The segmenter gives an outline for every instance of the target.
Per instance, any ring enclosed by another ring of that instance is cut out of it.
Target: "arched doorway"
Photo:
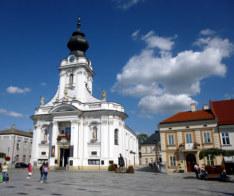
[[[186,156],[187,171],[187,172],[191,172],[194,171],[194,165],[196,162],[196,158],[194,154],[191,153]]]

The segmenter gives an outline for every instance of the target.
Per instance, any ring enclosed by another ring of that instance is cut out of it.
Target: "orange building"
[[[196,110],[195,104],[191,104],[191,111],[180,112],[160,122],[159,126],[161,142],[162,157],[163,165],[164,163],[167,171],[177,171],[181,170],[189,172],[193,170],[194,163],[198,163],[199,165],[206,164],[220,164],[220,158],[211,159],[211,157],[206,158],[203,160],[199,160],[199,153],[202,149],[213,148],[220,148],[220,142],[219,133],[217,127],[217,122],[215,116],[210,109],[206,106],[201,110]]]

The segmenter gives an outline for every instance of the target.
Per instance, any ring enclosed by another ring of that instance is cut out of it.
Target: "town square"
[[[186,195],[196,196],[201,195],[228,196],[233,195],[234,191],[233,182],[227,182],[209,181],[197,180],[194,175],[189,175],[173,174],[169,175],[147,172],[137,172],[134,174],[118,174],[105,171],[100,172],[98,171],[67,172],[63,171],[53,172],[49,173],[49,180],[47,184],[41,184],[39,181],[40,176],[37,171],[30,180],[25,180],[26,171],[22,170],[18,172],[16,171],[13,172],[14,177],[12,181],[7,184],[0,184],[0,195],[3,196],[15,195],[46,196],[51,196],[55,195],[60,196],[65,196],[82,195],[86,196],[97,195],[111,195],[116,196],[120,195],[127,196],[131,195],[164,196],[170,195],[177,196],[181,195],[188,196]]]
[[[234,195],[234,52],[233,15],[234,0],[219,1],[206,0],[188,1],[183,0],[179,2],[167,0],[112,0],[94,1],[90,0],[46,1],[9,0],[0,2],[1,27],[0,90],[0,196],[17,195],[47,196],[52,195],[186,195]]]

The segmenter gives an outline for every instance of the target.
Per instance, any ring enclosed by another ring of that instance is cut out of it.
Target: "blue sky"
[[[90,45],[87,55],[91,60],[95,70],[94,85],[94,96],[99,97],[104,88],[107,92],[107,100],[122,103],[129,117],[126,123],[138,133],[141,132],[152,133],[157,127],[159,121],[178,111],[189,110],[189,104],[196,101],[198,109],[211,100],[234,98],[234,56],[233,51],[234,35],[233,31],[234,27],[234,1],[215,1],[211,0],[201,1],[137,0],[109,0],[29,1],[0,1],[0,16],[1,20],[0,45],[0,130],[9,127],[14,123],[20,129],[28,130],[32,128],[33,124],[30,118],[38,104],[40,96],[44,96],[48,101],[56,91],[59,77],[58,68],[60,61],[69,54],[66,44],[75,28],[78,16],[80,16],[82,24],[81,29],[85,33]]]

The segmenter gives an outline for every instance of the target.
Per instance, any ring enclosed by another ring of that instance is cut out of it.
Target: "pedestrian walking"
[[[196,176],[197,180],[199,177],[200,169],[197,163],[194,164],[194,169]]]
[[[41,165],[39,169],[40,169],[40,182],[43,182],[43,167],[45,164],[45,163],[44,161],[42,165]]]
[[[46,183],[47,181],[49,168],[48,163],[45,163],[42,168],[43,176],[43,181],[42,179],[41,183]]]
[[[121,153],[118,159],[118,161],[120,172],[123,172],[123,169],[125,165],[124,158],[123,159],[122,155]]]
[[[4,162],[2,166],[2,173],[3,179],[3,183],[5,183],[9,181],[8,168],[8,166],[6,162]]]
[[[32,175],[33,169],[32,165],[33,164],[29,163],[27,168],[28,174],[27,179],[30,179]]]

